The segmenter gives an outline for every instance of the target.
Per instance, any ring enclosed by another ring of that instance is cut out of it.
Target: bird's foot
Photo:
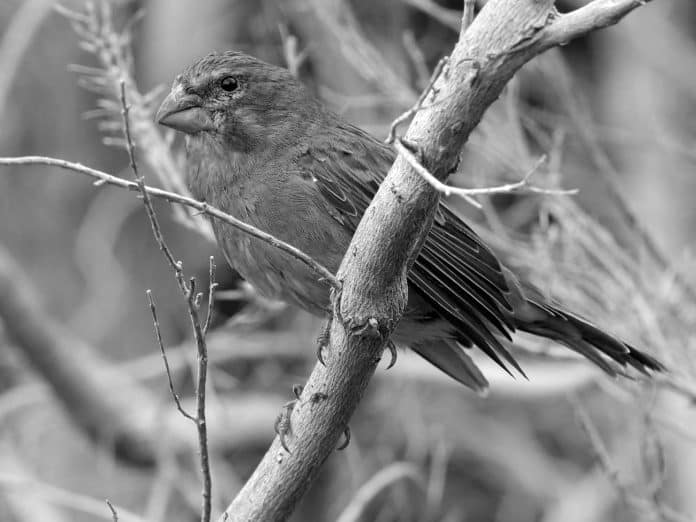
[[[388,370],[394,366],[397,360],[397,349],[394,343],[390,338],[387,342],[387,344],[386,348],[390,351],[391,359],[389,364],[386,369]]]
[[[332,305],[329,317],[322,332],[317,339],[317,347],[316,356],[318,361],[324,366],[326,366],[323,355],[324,348],[325,348],[329,345],[331,328],[334,317],[337,318],[341,322],[343,321],[340,309],[340,302],[342,291],[342,289],[337,289],[332,288],[330,292],[330,297]]]
[[[339,451],[341,451],[348,447],[349,444],[351,439],[351,432],[349,426],[346,425],[346,426],[343,432],[344,437],[344,441],[336,448]]]
[[[342,294],[342,285],[341,288],[337,289],[332,288],[330,291],[330,299],[332,306],[332,317],[336,317],[340,323],[344,322],[340,306]]]
[[[303,385],[293,385],[293,394],[295,395],[295,399],[289,401],[282,407],[281,411],[278,415],[274,424],[274,432],[278,435],[282,447],[290,454],[291,452],[287,443],[287,438],[291,431],[291,425],[290,420],[292,412],[296,404],[300,399],[303,389]]]
[[[323,356],[323,350],[329,345],[331,325],[332,325],[332,316],[327,321],[322,331],[317,339],[317,345],[316,356],[318,361],[324,366],[326,366]]]

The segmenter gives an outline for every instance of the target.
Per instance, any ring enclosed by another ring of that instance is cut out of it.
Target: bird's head
[[[293,127],[308,119],[318,106],[303,86],[285,69],[268,64],[240,52],[228,51],[220,53],[212,53],[185,69],[174,81],[171,91],[162,103],[156,115],[158,123],[173,128],[190,136],[218,142],[240,152],[248,152],[276,137],[292,132]]]

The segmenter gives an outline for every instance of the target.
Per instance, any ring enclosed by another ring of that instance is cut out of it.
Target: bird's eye
[[[231,92],[238,88],[238,83],[237,79],[231,76],[226,76],[220,81],[220,86],[224,91]]]

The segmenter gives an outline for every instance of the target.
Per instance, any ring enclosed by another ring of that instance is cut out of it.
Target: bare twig
[[[150,291],[147,292],[158,341],[160,346],[168,373],[170,389],[174,396],[177,407],[184,416],[194,422],[197,428],[201,470],[203,478],[201,506],[201,522],[209,522],[211,514],[211,495],[212,487],[208,445],[207,426],[205,405],[208,362],[207,348],[199,314],[200,302],[196,289],[195,279],[191,278],[187,283],[183,270],[182,261],[176,261],[164,238],[148,192],[145,187],[144,178],[139,175],[132,141],[128,114],[129,108],[126,98],[125,81],[121,79],[120,88],[121,112],[123,120],[123,132],[131,169],[134,175],[156,242],[171,267],[186,302],[197,349],[197,375],[195,387],[196,407],[196,416],[194,417],[184,411],[174,390],[162,341],[154,303]],[[214,277],[214,265],[211,260],[210,275]],[[209,286],[211,293],[216,283],[211,279]]]
[[[213,318],[214,308],[215,293],[218,285],[215,276],[216,266],[214,257],[210,255],[209,262],[209,278],[208,301],[208,305],[206,317],[203,328],[203,336],[206,336]]]
[[[461,26],[460,33],[460,38],[469,27],[473,21],[475,13],[475,0],[464,0],[464,4],[462,14]]]
[[[139,174],[135,158],[134,147],[130,132],[129,113],[129,106],[126,99],[125,80],[120,79],[120,89],[121,113],[123,121],[123,132],[131,170],[132,170],[138,188],[142,196],[143,202],[156,242],[170,264],[177,274],[177,280],[182,281],[182,269],[181,262],[175,260],[162,235],[158,220],[156,217],[148,191],[145,188],[144,178]],[[184,281],[182,289],[186,286]]]
[[[193,290],[194,286],[192,278],[187,300],[188,308],[197,348],[197,376],[195,389],[196,405],[196,424],[198,433],[201,468],[203,478],[202,495],[201,522],[209,522],[211,514],[211,495],[212,487],[208,445],[206,412],[205,408],[206,400],[206,389],[208,360],[207,347],[204,336]],[[214,286],[214,280],[208,284]]]
[[[453,195],[462,197],[471,202],[471,197],[484,195],[505,194],[520,192],[530,192],[551,195],[573,195],[578,193],[577,189],[563,190],[565,189],[546,189],[534,186],[530,182],[531,176],[537,172],[539,168],[546,160],[546,156],[542,155],[537,161],[533,167],[529,169],[522,179],[517,182],[492,187],[474,188],[467,188],[453,187],[441,182],[434,176],[422,165],[411,151],[406,147],[400,138],[393,144],[397,151],[404,156],[410,165],[432,186],[440,192],[447,196]],[[475,206],[480,209],[480,204],[474,200]]]
[[[119,519],[117,510],[116,509],[109,499],[105,499],[105,503],[106,503],[112,515],[112,521],[114,522],[118,522]]]
[[[423,108],[424,103],[432,91],[434,93],[434,86],[437,81],[447,66],[448,61],[448,57],[441,57],[432,74],[429,82],[415,104],[410,108],[395,119],[392,123],[387,137],[385,141],[386,143],[391,144],[396,140],[396,133],[398,126],[405,122],[416,114],[420,110]]]
[[[197,419],[187,412],[186,412],[181,403],[180,398],[175,389],[169,363],[162,339],[161,331],[151,290],[147,289],[146,293],[152,316],[156,338],[159,346],[164,364],[170,390],[172,396],[174,400],[178,410],[185,418],[189,419],[195,423]]]
[[[341,285],[337,278],[325,267],[297,248],[279,239],[220,210],[205,203],[182,195],[146,185],[144,189],[149,195],[193,208],[203,214],[220,220],[287,253],[302,262],[313,270],[321,279],[325,280],[336,289],[340,289]],[[69,171],[80,173],[96,179],[95,185],[99,186],[108,184],[132,190],[139,190],[138,184],[80,164],[60,159],[41,156],[23,156],[25,157],[0,158],[0,165],[40,165],[57,167]]]

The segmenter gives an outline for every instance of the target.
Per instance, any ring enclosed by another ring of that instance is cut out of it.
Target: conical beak
[[[162,103],[156,114],[155,118],[158,123],[188,134],[195,134],[202,131],[211,131],[215,128],[212,120],[209,114],[202,106],[202,101],[199,96],[185,93],[181,87],[175,87],[167,96]]]

